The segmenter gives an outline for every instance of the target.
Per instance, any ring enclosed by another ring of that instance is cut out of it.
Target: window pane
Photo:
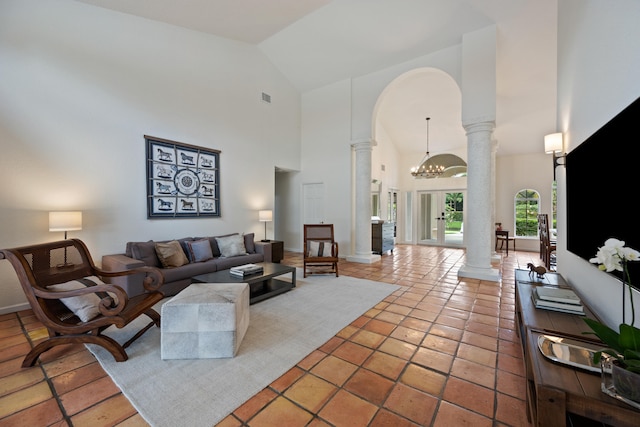
[[[515,227],[516,225],[515,235],[525,237],[533,237],[537,236],[538,230],[538,223],[537,218],[539,211],[539,199],[540,195],[537,191],[530,189],[526,189],[518,192],[515,198],[514,208],[515,210]]]

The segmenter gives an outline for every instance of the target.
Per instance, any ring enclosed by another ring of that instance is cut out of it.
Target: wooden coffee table
[[[256,303],[288,291],[296,286],[296,268],[281,264],[279,263],[256,263],[263,267],[263,272],[242,277],[231,275],[228,269],[196,276],[192,277],[192,283],[248,283],[250,287],[250,304]],[[293,274],[291,282],[278,279],[275,278],[289,273]]]

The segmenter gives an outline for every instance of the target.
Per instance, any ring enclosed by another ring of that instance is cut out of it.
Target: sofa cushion
[[[188,250],[188,255],[190,262],[201,262],[206,261],[213,258],[212,250],[210,243],[208,239],[202,239],[198,240],[194,240],[186,242]]]
[[[164,269],[163,274],[165,280],[165,284],[179,281],[191,278],[198,275],[215,272],[218,270],[218,266],[217,259],[212,259],[204,262],[192,263],[186,264],[178,268]]]
[[[166,268],[179,267],[189,263],[180,243],[176,240],[165,243],[157,242],[155,245],[155,249],[158,257],[163,267]]]
[[[127,243],[127,256],[138,260],[143,261],[146,266],[157,267],[161,267],[161,264],[157,256],[155,249],[155,242],[152,240],[145,242],[131,242]]]
[[[220,251],[221,257],[232,257],[247,254],[244,242],[244,237],[237,234],[232,235],[224,237],[216,237],[217,244]]]
[[[100,314],[99,307],[101,299],[110,296],[113,300],[112,306],[117,305],[118,301],[116,294],[111,293],[100,292],[96,293],[92,293],[71,297],[61,299],[65,306],[70,310],[83,322],[87,322]],[[48,286],[48,289],[53,290],[60,291],[81,289],[92,286],[104,284],[97,276],[87,276],[85,278]]]

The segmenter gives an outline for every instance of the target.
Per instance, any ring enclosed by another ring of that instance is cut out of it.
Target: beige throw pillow
[[[309,249],[309,256],[314,257],[331,257],[332,255],[331,251],[332,247],[332,243],[325,241],[308,241]]]
[[[189,262],[179,242],[175,240],[167,243],[155,243],[155,249],[158,257],[163,267],[166,268],[178,267],[189,263]]]

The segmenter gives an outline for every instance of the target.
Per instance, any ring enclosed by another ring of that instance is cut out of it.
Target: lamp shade
[[[273,220],[273,214],[272,210],[260,210],[259,213],[259,221],[262,222],[269,222]]]
[[[549,134],[544,137],[545,151],[546,154],[550,154],[564,151],[563,150],[563,133],[554,133],[553,134]]]
[[[67,231],[82,230],[82,211],[67,211],[65,212],[49,212],[49,231]]]

